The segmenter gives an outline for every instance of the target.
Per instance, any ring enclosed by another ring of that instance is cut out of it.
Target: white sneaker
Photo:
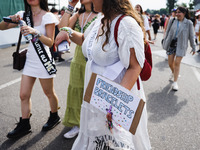
[[[172,81],[174,80],[174,75],[175,74],[171,73],[169,80]]]
[[[177,82],[174,82],[172,86],[172,88],[174,91],[178,91],[178,86]]]
[[[79,127],[78,126],[74,126],[71,130],[64,134],[64,137],[68,139],[68,138],[72,138],[76,136],[79,132]]]
[[[172,81],[174,80],[174,75],[175,74],[171,73],[169,80]],[[182,76],[179,74],[178,77],[179,78]]]

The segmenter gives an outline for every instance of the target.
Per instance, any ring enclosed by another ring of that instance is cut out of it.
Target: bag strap
[[[169,31],[172,26],[174,21],[175,21],[175,17],[174,17],[170,26]]]
[[[166,34],[165,39],[166,39],[170,30],[172,26],[174,21],[175,21],[175,17],[174,17],[170,25],[168,32]]]
[[[126,15],[121,15],[118,19],[115,25],[114,34],[115,41],[118,47],[119,47],[118,40],[117,42],[118,33],[118,29],[120,22],[125,16]]]
[[[22,35],[20,31],[19,35],[18,44],[17,45],[16,52],[19,53],[19,51],[21,43]]]
[[[17,53],[19,53],[19,51],[21,43],[22,35],[20,30],[18,42],[16,50]],[[23,21],[25,18],[25,12],[23,15]]]

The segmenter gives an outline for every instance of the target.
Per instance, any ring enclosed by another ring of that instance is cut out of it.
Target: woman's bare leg
[[[175,54],[170,54],[172,55],[168,55],[168,64],[172,72],[173,73],[174,73],[174,69],[175,63],[174,62]]]
[[[21,107],[22,119],[25,119],[30,117],[31,107],[31,99],[30,99],[33,86],[35,82],[36,78],[24,75],[22,75],[21,84],[20,91]]]
[[[177,82],[180,70],[180,67],[181,61],[183,57],[176,57],[175,60],[174,75],[174,82]]]
[[[55,93],[53,85],[53,78],[48,78],[50,79],[39,79],[42,87],[45,94],[48,98],[51,110],[52,113],[57,112],[58,108],[58,99]]]

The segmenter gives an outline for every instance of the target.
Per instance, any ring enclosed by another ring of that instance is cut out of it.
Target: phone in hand
[[[13,22],[11,18],[9,17],[3,17],[4,22],[12,23],[17,24],[19,23],[17,22]]]
[[[70,47],[69,48],[69,43],[66,41],[62,41],[58,46],[58,51],[60,52],[65,51],[69,51]]]

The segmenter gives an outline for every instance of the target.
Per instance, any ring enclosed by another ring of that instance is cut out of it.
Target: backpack
[[[140,76],[142,81],[146,81],[151,77],[152,65],[152,57],[151,50],[150,46],[148,42],[146,42],[144,46],[145,60],[144,65],[141,71]],[[114,34],[115,41],[118,47],[119,47],[118,41],[117,40],[118,30],[119,24],[123,17],[125,17],[125,15],[121,15],[123,16],[120,16],[115,25]],[[138,89],[140,89],[139,84],[139,80],[137,80]]]

